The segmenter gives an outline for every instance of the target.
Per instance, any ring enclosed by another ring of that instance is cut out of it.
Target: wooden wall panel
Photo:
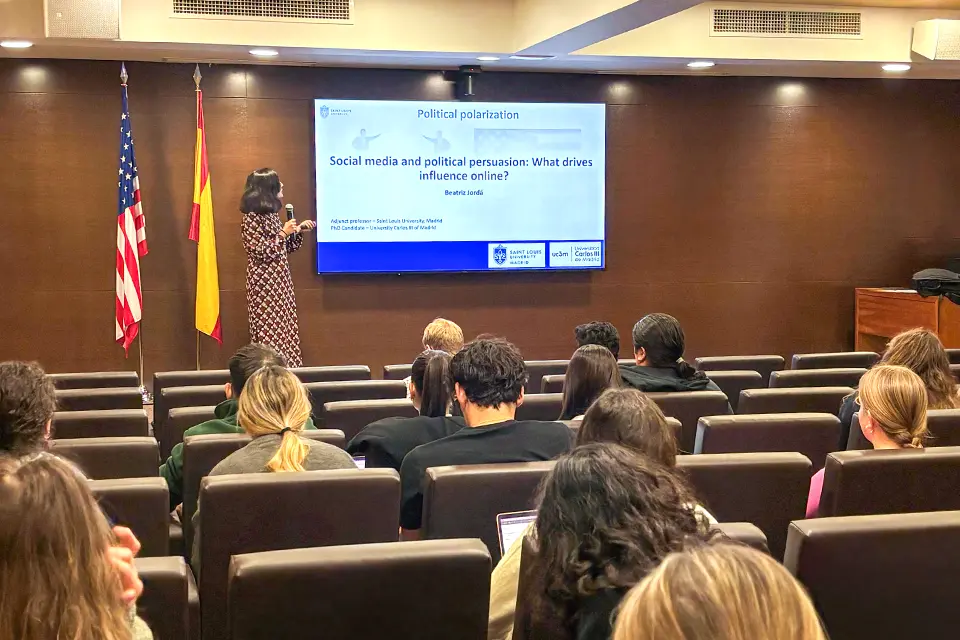
[[[573,348],[572,326],[591,319],[609,319],[621,329],[626,353],[632,322],[649,311],[677,314],[687,330],[689,356],[852,348],[854,286],[905,285],[911,273],[959,254],[960,85],[952,82],[757,78],[710,78],[488,73],[478,81],[478,100],[602,102],[608,103],[608,268],[605,272],[321,277],[314,273],[315,245],[309,242],[292,260],[306,361],[310,364],[383,364],[409,361],[417,353],[423,325],[442,314],[459,321],[468,336],[487,331],[511,337],[530,358],[567,357]],[[0,283],[0,358],[38,359],[52,371],[136,368],[113,342],[116,130],[119,109],[118,62],[2,60],[0,64],[0,193],[6,206],[0,214]],[[263,165],[277,168],[300,218],[313,215],[312,98],[452,100],[454,88],[441,72],[242,66],[202,67],[222,292],[223,348],[204,338],[201,365],[218,368],[247,337],[243,250],[240,244],[237,202],[245,174]],[[131,106],[151,252],[143,261],[144,304],[143,345],[147,371],[196,366],[193,320],[196,247],[186,239],[192,193],[195,98],[189,65],[131,63],[129,68]]]

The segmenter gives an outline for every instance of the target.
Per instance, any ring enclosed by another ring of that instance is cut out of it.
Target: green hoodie
[[[188,429],[184,432],[183,437],[199,435],[243,433],[237,422],[238,400],[232,398],[220,403],[215,409],[216,418],[202,423]],[[183,442],[174,446],[168,459],[159,467],[159,474],[166,480],[169,490],[171,511],[181,503],[183,498]],[[311,417],[309,418],[303,428],[310,430],[316,429]]]

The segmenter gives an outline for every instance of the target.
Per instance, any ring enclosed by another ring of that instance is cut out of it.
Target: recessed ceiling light
[[[510,58],[515,60],[536,61],[550,60],[556,57],[552,55],[543,55],[521,54],[517,54],[515,55],[511,55]]]
[[[686,66],[692,69],[703,69],[710,68],[715,66],[715,62],[711,61],[690,61]]]
[[[477,59],[478,61],[489,62],[498,61],[501,59],[497,56],[488,55],[484,55],[482,56],[478,56]]]
[[[912,65],[905,63],[890,63],[882,65],[882,70],[886,72],[897,73],[902,73],[910,70]]]
[[[279,55],[278,51],[273,49],[261,48],[250,49],[249,53],[254,56],[259,57],[275,57]]]
[[[4,40],[0,42],[0,47],[12,49],[25,49],[29,48],[33,46],[32,42],[21,40]]]

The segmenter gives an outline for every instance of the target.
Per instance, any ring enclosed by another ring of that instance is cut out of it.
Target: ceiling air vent
[[[354,0],[173,0],[173,12],[175,16],[186,17],[198,16],[233,19],[253,19],[310,20],[328,22],[350,22]]]
[[[861,38],[861,13],[836,11],[719,8],[713,9],[711,36],[815,38],[844,38],[857,39]]]

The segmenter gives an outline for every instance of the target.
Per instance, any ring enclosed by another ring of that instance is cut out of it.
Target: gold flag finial
[[[128,74],[125,67],[125,63],[121,63],[121,68],[120,77],[122,85],[126,85],[128,81]]]
[[[199,66],[197,63],[193,77],[197,90],[200,91],[200,83],[202,79],[202,76],[200,72]]]

